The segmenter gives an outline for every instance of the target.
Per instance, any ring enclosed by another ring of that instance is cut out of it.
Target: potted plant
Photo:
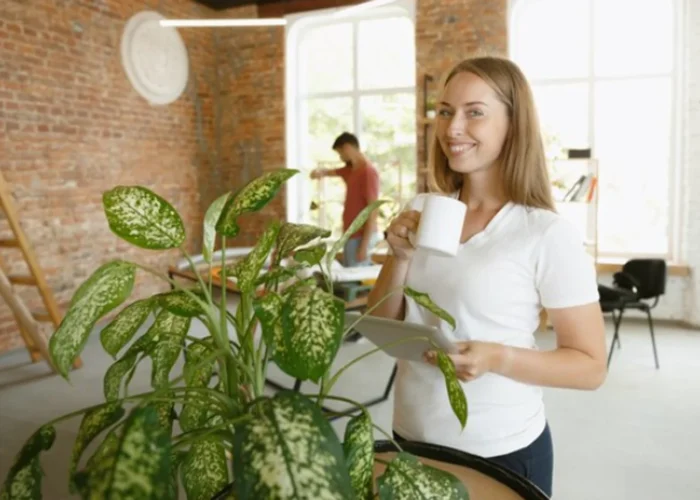
[[[171,283],[173,290],[135,301],[122,309],[99,334],[103,348],[116,359],[104,376],[105,402],[60,417],[40,427],[20,450],[2,487],[1,500],[41,498],[41,453],[53,446],[56,424],[70,418],[82,417],[68,467],[70,491],[89,499],[176,499],[182,487],[188,499],[231,498],[239,499],[372,498],[377,487],[381,498],[425,498],[425,492],[439,492],[439,499],[468,498],[464,484],[453,475],[428,466],[404,452],[382,463],[386,468],[375,484],[375,448],[372,420],[364,407],[348,423],[343,442],[338,439],[321,408],[339,377],[355,360],[333,374],[330,369],[344,335],[353,328],[344,324],[344,305],[330,290],[329,266],[347,239],[382,201],[367,207],[339,241],[329,249],[318,241],[329,233],[312,225],[272,223],[246,257],[228,268],[224,260],[227,239],[239,233],[238,217],[262,209],[297,170],[280,170],[262,175],[234,194],[229,193],[215,201],[204,215],[203,254],[210,267],[217,232],[221,237],[222,278],[235,277],[240,293],[240,304],[234,315],[226,309],[226,287],[216,302],[211,283],[200,278],[198,286],[186,289],[146,266],[118,259],[100,266],[76,291],[64,319],[50,340],[51,362],[65,379],[98,321],[126,302],[131,293],[137,271],[152,273]],[[156,250],[183,248],[186,232],[179,214],[166,200],[142,186],[119,186],[103,194],[103,206],[109,226],[116,235],[141,248]],[[270,398],[263,393],[269,361],[297,379],[317,381],[320,390],[312,395],[283,390]],[[466,400],[450,359],[440,352],[440,365],[455,415],[464,427],[467,417]],[[128,385],[138,364],[149,357],[152,364],[152,392],[128,395]],[[406,288],[394,293],[406,293],[454,326],[454,320],[422,293]],[[205,324],[209,336],[199,338],[188,335],[194,318]],[[300,270],[311,267],[321,270],[323,279],[297,279]],[[171,372],[180,355],[185,357],[182,373],[172,377]],[[93,454],[84,461],[83,454],[94,440],[100,440]],[[133,339],[150,317],[155,318],[142,336]],[[264,262],[272,262],[263,273]]]

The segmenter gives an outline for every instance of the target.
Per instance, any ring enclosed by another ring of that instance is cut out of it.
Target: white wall
[[[685,59],[686,93],[685,98],[686,106],[684,146],[684,185],[685,189],[684,200],[686,208],[684,230],[684,241],[685,259],[691,267],[691,276],[687,281],[685,289],[684,320],[696,326],[700,326],[700,0],[686,0],[685,33],[686,42]]]
[[[700,0],[685,0],[685,11],[683,31],[684,47],[682,60],[684,81],[682,87],[682,129],[681,180],[683,209],[681,227],[682,260],[692,268],[690,277],[669,276],[666,294],[662,298],[658,307],[654,312],[654,317],[673,320],[680,320],[695,326],[700,326]],[[604,274],[599,277],[600,283],[608,284],[612,283],[612,275]]]

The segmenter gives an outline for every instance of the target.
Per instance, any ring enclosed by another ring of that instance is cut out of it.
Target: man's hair
[[[356,136],[348,132],[344,132],[338,136],[335,140],[332,146],[332,149],[335,150],[347,144],[351,145],[358,149],[359,149],[359,141]]]

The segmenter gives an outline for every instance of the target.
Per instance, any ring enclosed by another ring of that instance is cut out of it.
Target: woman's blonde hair
[[[510,122],[506,138],[499,159],[504,192],[509,200],[527,206],[555,210],[539,123],[531,89],[524,75],[517,65],[505,58],[493,57],[478,57],[465,60],[455,66],[448,75],[443,84],[443,90],[452,78],[459,73],[472,73],[486,82],[496,93],[498,97],[507,107]],[[431,190],[447,194],[458,191],[464,183],[464,175],[451,170],[446,156],[435,134],[433,134],[430,155],[429,181]]]

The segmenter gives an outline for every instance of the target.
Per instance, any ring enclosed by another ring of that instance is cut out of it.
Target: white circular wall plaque
[[[122,63],[128,78],[135,90],[151,104],[162,105],[168,104],[178,99],[186,87],[188,78],[188,57],[184,42],[175,28],[160,26],[159,21],[165,19],[161,14],[151,11],[144,11],[136,14],[126,23],[121,41],[121,55]]]

